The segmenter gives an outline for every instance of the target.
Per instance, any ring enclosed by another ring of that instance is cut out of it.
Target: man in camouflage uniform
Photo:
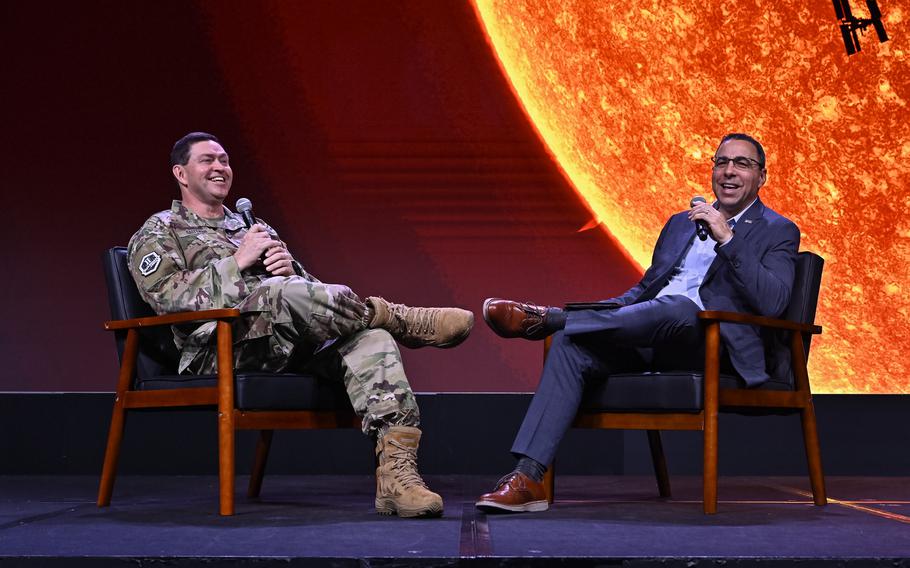
[[[248,229],[242,216],[223,206],[232,184],[232,173],[227,154],[215,136],[195,131],[177,141],[171,154],[171,168],[180,188],[182,200],[174,200],[171,209],[151,216],[129,242],[129,268],[143,298],[159,313],[234,307],[242,313],[234,325],[234,362],[236,370],[301,370],[343,381],[355,411],[363,418],[363,432],[376,438],[378,455],[376,508],[379,513],[406,516],[439,516],[444,508],[441,497],[428,489],[417,471],[416,454],[420,437],[418,407],[404,370],[396,342],[412,348],[425,346],[452,347],[464,341],[473,326],[473,313],[456,308],[415,308],[390,303],[379,297],[360,298],[348,286],[322,283],[303,269],[270,226],[259,220]],[[175,342],[180,352],[179,373],[216,373],[215,322],[174,328]]]

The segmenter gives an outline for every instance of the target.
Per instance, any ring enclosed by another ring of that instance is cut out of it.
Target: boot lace
[[[391,468],[395,473],[396,478],[404,490],[413,486],[418,486],[427,489],[427,486],[417,471],[416,452],[412,449],[405,446],[394,440],[390,440],[389,444],[395,447],[398,451],[390,452],[388,457],[393,461]]]
[[[401,304],[390,304],[389,309],[390,317],[395,319],[399,331],[415,337],[435,335],[435,330],[440,310],[432,308],[418,308],[408,307]]]

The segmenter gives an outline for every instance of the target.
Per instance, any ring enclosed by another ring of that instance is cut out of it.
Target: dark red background
[[[109,317],[99,255],[109,246],[124,244],[149,214],[167,207],[178,194],[166,161],[172,143],[191,129],[216,133],[230,152],[235,175],[232,198],[250,197],[257,214],[274,225],[308,269],[325,281],[346,283],[360,293],[417,305],[459,305],[473,310],[478,319],[474,334],[458,349],[405,351],[405,362],[416,391],[494,391],[533,390],[542,356],[540,344],[497,339],[485,326],[479,312],[484,297],[501,296],[547,303],[608,297],[632,284],[639,275],[601,230],[577,231],[591,218],[535,134],[502,75],[468,2],[358,2],[97,2],[54,5],[8,2],[0,8],[0,47],[3,55],[2,120],[5,235],[0,260],[6,285],[0,346],[3,358],[0,390],[113,391],[117,362],[112,339],[100,326]]]

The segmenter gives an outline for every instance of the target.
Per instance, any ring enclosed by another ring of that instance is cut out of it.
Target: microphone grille
[[[696,204],[701,203],[706,203],[706,199],[704,197],[700,196],[694,196],[690,201],[690,208],[695,206]],[[238,203],[238,210],[240,206],[238,201]]]
[[[252,204],[250,200],[246,198],[239,198],[236,202],[235,208],[240,212],[244,212],[251,211],[252,208]]]

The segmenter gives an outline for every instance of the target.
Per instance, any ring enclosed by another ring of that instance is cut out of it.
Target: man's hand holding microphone
[[[733,231],[722,214],[712,206],[706,202],[705,197],[697,196],[690,201],[691,208],[688,214],[689,219],[696,223],[696,233],[701,240],[705,240],[709,236],[714,240],[721,245],[726,244],[733,236]]]
[[[243,218],[248,230],[237,250],[233,255],[241,271],[247,269],[261,260],[267,272],[276,276],[291,276],[295,274],[292,262],[293,258],[283,242],[273,239],[264,226],[255,222],[255,218],[252,214],[252,205],[249,199],[241,198],[236,202],[236,208]]]

